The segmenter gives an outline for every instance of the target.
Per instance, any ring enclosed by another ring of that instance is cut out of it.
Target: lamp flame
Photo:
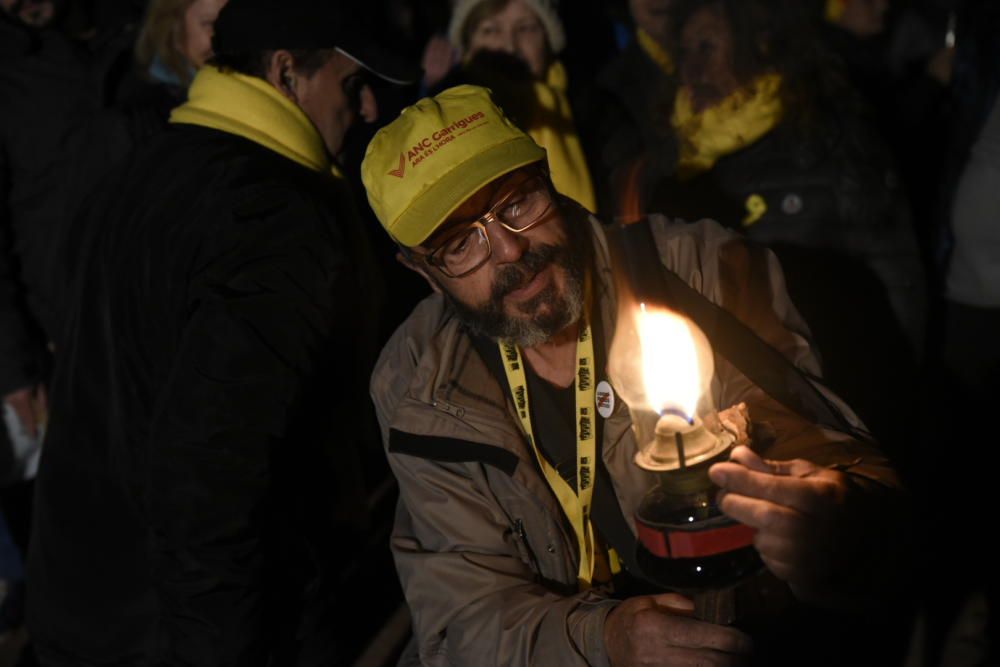
[[[635,318],[641,358],[642,380],[648,405],[659,414],[678,413],[689,423],[693,421],[703,389],[698,359],[699,355],[694,336],[687,319],[671,311],[660,308],[648,308],[643,302]]]

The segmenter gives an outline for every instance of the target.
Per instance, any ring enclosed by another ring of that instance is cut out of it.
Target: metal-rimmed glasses
[[[492,247],[485,227],[494,221],[512,233],[519,234],[527,231],[550,219],[549,213],[555,202],[548,180],[540,174],[527,178],[499,200],[485,213],[477,219],[444,238],[433,250],[424,256],[429,264],[437,268],[448,277],[460,278],[470,274],[486,263],[492,254]]]

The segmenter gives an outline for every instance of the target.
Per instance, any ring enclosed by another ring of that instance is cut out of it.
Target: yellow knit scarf
[[[187,102],[173,110],[170,117],[170,123],[192,124],[215,129],[246,138],[316,172],[331,171],[338,177],[340,173],[331,162],[320,134],[304,112],[267,82],[261,79],[232,72],[224,72],[208,65],[199,70],[190,87]]]
[[[779,74],[767,74],[759,77],[714,106],[695,114],[693,109],[689,90],[683,87],[678,93],[671,122],[680,140],[680,154],[678,166],[678,175],[683,178],[710,170],[721,157],[738,151],[756,141],[773,129],[781,119],[783,110],[778,94],[783,83]]]
[[[675,71],[674,63],[668,51],[647,32],[643,29],[639,28],[636,35],[638,44],[645,54],[668,76],[672,76]]]
[[[573,199],[592,212],[596,212],[596,198],[580,141],[574,125],[572,113],[566,93],[567,87],[567,75],[562,64],[555,60],[548,70],[546,82],[534,82],[535,111],[532,121],[525,130],[546,151],[552,179],[557,191]]]

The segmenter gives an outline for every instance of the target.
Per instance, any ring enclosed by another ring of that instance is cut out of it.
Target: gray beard
[[[502,342],[513,343],[522,348],[529,348],[545,342],[557,333],[579,320],[584,310],[584,286],[587,252],[585,241],[586,228],[570,230],[574,222],[567,224],[567,242],[560,246],[545,244],[532,249],[525,253],[516,264],[505,267],[498,275],[487,303],[480,307],[473,307],[458,301],[446,290],[442,289],[445,298],[470,333]],[[559,294],[555,285],[549,285],[529,300],[519,305],[518,309],[524,314],[539,313],[526,318],[513,318],[504,313],[503,299],[509,293],[525,285],[550,264],[563,268],[566,278],[564,292]]]

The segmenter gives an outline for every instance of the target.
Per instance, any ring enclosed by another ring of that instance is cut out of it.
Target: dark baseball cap
[[[214,25],[213,51],[218,54],[244,54],[277,49],[322,49],[335,48],[379,77],[395,84],[411,84],[420,78],[420,69],[406,62],[379,44],[376,31],[371,28],[375,20],[363,4],[352,0],[231,0],[222,8]]]

